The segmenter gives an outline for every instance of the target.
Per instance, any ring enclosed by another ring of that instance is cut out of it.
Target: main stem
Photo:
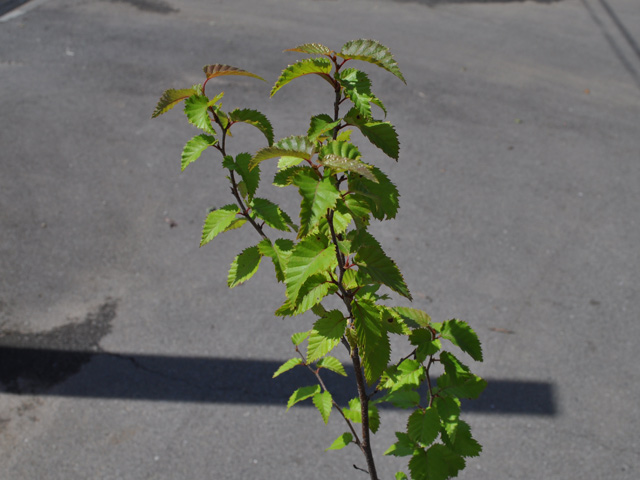
[[[362,368],[358,347],[352,347],[350,350],[350,355],[355,372],[358,394],[360,401],[362,425],[362,432],[360,446],[362,452],[366,459],[367,467],[371,480],[378,480],[376,468],[371,447],[370,440],[369,415],[368,411],[369,397],[366,391],[366,384]],[[349,314],[349,318],[353,319],[352,307],[353,293],[346,290],[342,282],[345,269],[345,259],[339,249],[338,240],[333,223],[333,210],[328,211],[328,223],[330,228],[332,240],[336,250],[339,272],[339,277],[338,286],[340,290],[343,301]],[[334,116],[334,121],[339,120],[339,106],[342,99],[342,92],[340,83],[338,81],[339,66],[334,57],[335,71],[334,77],[335,87]],[[333,130],[333,140],[337,139],[338,125]]]

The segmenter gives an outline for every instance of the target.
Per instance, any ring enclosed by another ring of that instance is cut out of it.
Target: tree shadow
[[[7,395],[34,394],[45,396],[207,403],[225,403],[286,405],[289,396],[297,387],[315,384],[315,378],[307,369],[298,367],[274,379],[271,377],[281,363],[277,361],[236,359],[212,357],[188,357],[160,355],[121,354],[115,353],[83,351],[67,351],[54,349],[0,346],[0,380]],[[534,415],[557,415],[553,383],[544,382],[497,379],[488,379],[488,387],[478,400],[464,402],[463,411],[479,413]],[[353,381],[353,367],[345,366],[349,379],[328,371],[323,377],[336,402],[344,405],[357,394]]]

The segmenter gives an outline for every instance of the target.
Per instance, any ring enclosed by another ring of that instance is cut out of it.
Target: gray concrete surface
[[[231,63],[273,80],[297,56],[280,51],[313,40],[337,47],[351,38],[373,37],[392,48],[409,85],[373,69],[374,89],[388,107],[403,144],[397,166],[368,148],[365,153],[388,171],[403,193],[401,213],[395,223],[375,227],[385,248],[403,270],[418,306],[440,321],[454,316],[469,321],[483,340],[486,361],[476,369],[491,381],[485,397],[467,405],[467,418],[485,451],[459,477],[465,479],[637,479],[640,475],[640,377],[636,359],[640,334],[640,6],[636,0],[579,0],[511,2],[470,1],[188,0],[50,0],[26,4],[0,20],[0,477],[4,479],[324,479],[365,478],[350,466],[361,462],[357,451],[321,452],[344,429],[336,416],[325,428],[317,412],[304,406],[285,412],[285,400],[298,383],[309,380],[302,371],[272,382],[270,372],[292,354],[287,335],[308,327],[309,318],[274,319],[281,292],[264,267],[249,286],[226,290],[227,264],[249,241],[229,233],[203,249],[197,248],[201,225],[208,207],[227,203],[228,190],[215,162],[201,160],[179,174],[180,149],[193,132],[177,110],[155,121],[149,117],[162,90],[198,83],[205,63]],[[217,83],[229,106],[254,106],[272,118],[277,138],[304,130],[309,115],[325,109],[331,93],[308,102],[300,96],[306,87],[325,89],[320,81],[306,78],[268,100],[269,85],[240,78]],[[388,408],[374,441],[376,453],[386,450],[406,414]],[[233,140],[232,151],[252,151],[263,145],[259,134]],[[404,461],[385,458],[379,460],[380,478],[391,478]],[[351,386],[343,381],[334,388],[347,399]],[[296,212],[295,202],[283,200],[289,212]]]

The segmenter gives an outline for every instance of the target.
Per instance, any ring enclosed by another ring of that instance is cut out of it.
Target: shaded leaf
[[[334,155],[325,155],[321,161],[320,164],[331,168],[337,172],[349,171],[360,175],[376,183],[378,182],[376,177],[372,172],[372,167],[359,160],[354,160],[347,158]]]
[[[285,279],[284,275],[284,271],[286,267],[287,261],[290,255],[294,245],[292,241],[287,239],[277,239],[273,245],[269,239],[265,239],[258,244],[261,255],[270,257],[272,259],[274,266],[277,280],[283,283]]]
[[[333,85],[333,78],[329,75],[332,69],[332,65],[331,60],[324,58],[310,58],[299,61],[285,68],[271,90],[270,95],[273,96],[278,90],[291,81],[301,76],[311,74],[315,74],[319,75]]]
[[[285,212],[281,210],[279,206],[269,200],[261,198],[254,198],[251,203],[252,212],[259,218],[265,221],[266,224],[273,228],[283,231],[290,231],[290,227],[293,223],[290,217]]]
[[[475,361],[483,361],[482,348],[476,333],[474,331],[466,322],[455,319],[454,319],[443,322],[440,332],[442,337],[450,341],[472,357]]]
[[[408,307],[394,307],[392,310],[401,316],[402,320],[409,326],[412,328],[428,327],[431,323],[431,319],[429,315],[425,312],[421,310]]]
[[[246,249],[233,260],[228,275],[228,284],[229,288],[233,288],[251,278],[257,271],[261,261],[262,256],[257,245]]]
[[[201,155],[203,151],[217,143],[217,139],[210,135],[202,134],[194,137],[187,142],[183,150],[181,157],[181,171],[184,171],[187,166],[197,160]]]
[[[273,375],[272,378],[274,378],[285,372],[290,370],[296,366],[300,365],[303,363],[301,358],[292,358],[280,366]]]
[[[426,455],[427,460],[425,474],[427,480],[445,480],[457,476],[458,472],[465,467],[465,460],[446,446],[441,444],[434,444],[427,450]]]
[[[384,455],[390,455],[400,457],[406,456],[413,455],[414,451],[417,447],[416,443],[410,438],[408,434],[401,432],[394,432],[397,438],[397,442],[390,446],[384,453]]]
[[[308,166],[293,166],[284,169],[278,172],[274,177],[273,185],[281,187],[287,186],[292,184],[296,176],[301,172],[306,170],[310,172],[307,174],[313,175],[311,172],[312,168]]]
[[[160,115],[165,113],[177,105],[177,104],[193,95],[198,93],[195,88],[188,88],[184,89],[167,89],[162,95],[152,115],[152,119]]]
[[[270,147],[273,143],[274,139],[272,125],[265,115],[255,110],[249,109],[237,109],[229,113],[228,117],[231,122],[243,122],[254,126],[260,130],[265,136]]]
[[[247,71],[232,66],[220,64],[214,64],[210,65],[207,65],[202,68],[206,76],[207,80],[215,77],[232,75],[237,76],[247,76],[259,79],[265,81],[262,77]]]
[[[460,421],[456,423],[455,433],[453,431],[454,437],[447,432],[443,436],[443,440],[448,447],[454,452],[464,457],[474,457],[479,455],[482,450],[482,446],[472,437],[470,427],[465,421]]]
[[[328,114],[323,114],[312,117],[309,129],[307,135],[310,140],[314,141],[319,137],[333,131],[334,128],[340,124],[341,120],[334,121]]]
[[[350,176],[349,181],[349,189],[354,195],[352,196],[360,202],[366,202],[369,206],[372,215],[379,220],[395,218],[399,207],[399,193],[397,188],[381,170],[376,167],[372,167],[371,170],[378,180],[377,183],[360,176]]]
[[[259,166],[250,170],[249,166],[252,156],[247,153],[241,153],[236,156],[235,162],[231,156],[226,156],[223,162],[224,167],[237,172],[241,177],[245,185],[247,194],[249,199],[252,199],[259,185],[260,179],[260,170]]]

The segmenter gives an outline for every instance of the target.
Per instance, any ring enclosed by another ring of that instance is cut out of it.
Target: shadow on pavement
[[[272,374],[282,363],[277,361],[251,360],[209,357],[189,357],[154,355],[120,354],[115,353],[0,346],[0,379],[7,394],[33,394],[69,397],[211,403],[274,404],[285,405],[292,392],[298,387],[315,384],[315,378],[308,370],[298,367],[272,380]],[[535,415],[557,415],[553,383],[498,379],[488,379],[489,385],[479,400],[465,401],[463,411],[481,413]],[[344,404],[357,393],[350,379],[328,372],[322,377],[338,403]],[[345,366],[350,377],[354,368]]]

